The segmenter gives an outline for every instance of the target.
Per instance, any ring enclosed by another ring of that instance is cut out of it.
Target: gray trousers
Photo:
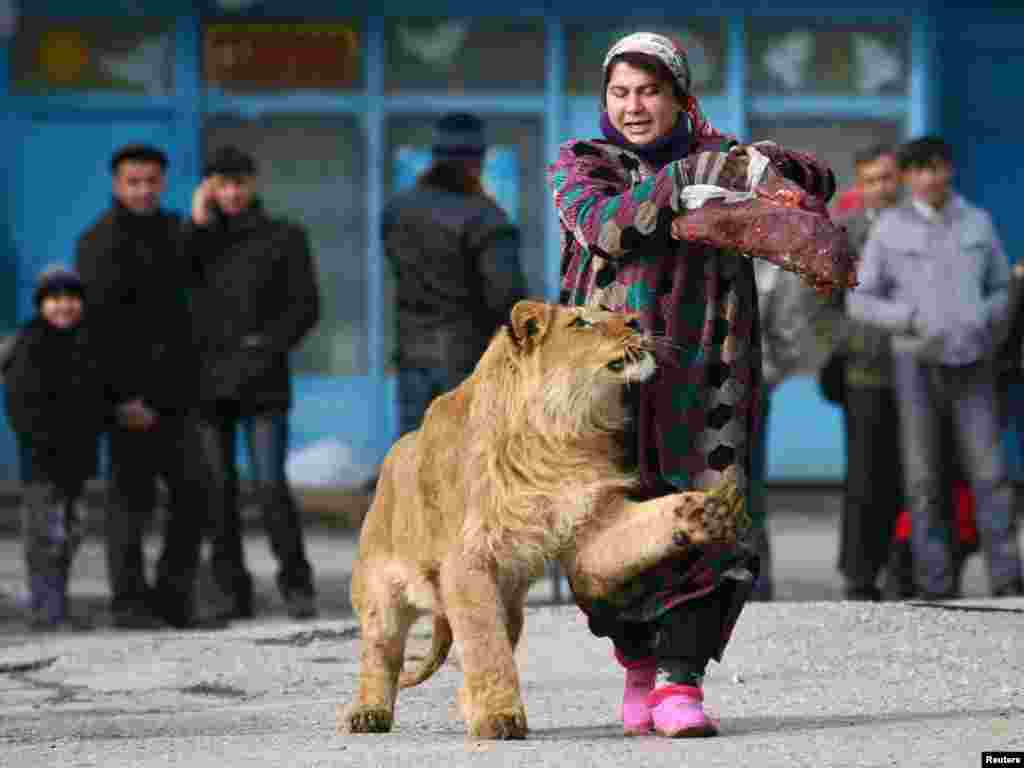
[[[67,619],[67,595],[68,579],[71,563],[82,538],[83,521],[79,509],[80,494],[61,489],[54,482],[34,481],[24,486],[21,520],[30,612],[34,623],[55,624]]]
[[[923,363],[908,355],[894,355],[894,375],[900,414],[900,426],[906,491],[911,517],[911,548],[913,553],[915,582],[926,598],[955,595],[955,571],[952,551],[953,531],[943,505],[943,494],[949,479],[941,477],[942,460],[941,419],[948,412],[964,472],[976,498],[976,514],[981,544],[987,560],[990,589],[994,592],[1018,583],[1022,575],[1012,490],[1003,456],[995,390],[995,372],[990,363],[982,362],[966,366],[943,366]]]

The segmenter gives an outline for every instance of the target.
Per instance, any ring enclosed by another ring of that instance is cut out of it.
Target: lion
[[[528,726],[513,654],[523,628],[525,595],[548,561],[558,561],[569,575],[578,598],[604,598],[659,560],[705,542],[735,542],[744,524],[745,513],[735,474],[714,491],[679,493],[641,502],[628,498],[637,481],[625,465],[623,436],[629,419],[623,388],[649,379],[656,371],[653,339],[640,331],[635,315],[522,300],[512,308],[509,322],[495,334],[471,375],[461,385],[431,402],[419,429],[403,436],[384,458],[373,503],[363,523],[351,583],[351,599],[361,627],[361,665],[355,701],[339,710],[339,730],[358,733],[391,731],[398,689],[422,683],[442,665],[454,641],[459,643],[464,680],[459,699],[471,739],[524,739]],[[406,638],[417,616],[433,613],[433,647],[417,671],[402,674]]]

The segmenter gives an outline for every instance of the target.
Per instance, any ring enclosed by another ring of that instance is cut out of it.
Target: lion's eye
[[[576,328],[583,328],[587,327],[591,325],[591,323],[580,316],[577,316],[569,323],[569,327]]]

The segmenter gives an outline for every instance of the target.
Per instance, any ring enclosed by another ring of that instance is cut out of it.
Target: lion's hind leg
[[[417,611],[405,598],[405,580],[398,564],[378,560],[367,563],[357,562],[353,572],[352,593],[354,607],[359,617],[361,632],[361,660],[358,692],[352,705],[338,712],[338,730],[355,733],[388,732],[392,728],[395,703],[408,633],[417,616]]]

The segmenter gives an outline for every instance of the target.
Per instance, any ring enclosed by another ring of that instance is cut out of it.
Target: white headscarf
[[[608,68],[614,58],[622,53],[640,53],[654,57],[665,65],[685,95],[684,110],[690,118],[692,134],[697,137],[720,137],[724,135],[713,127],[705,117],[696,98],[691,91],[692,77],[685,51],[671,39],[663,35],[646,32],[638,32],[626,36],[617,41],[609,50],[604,59],[603,67],[606,77]]]

